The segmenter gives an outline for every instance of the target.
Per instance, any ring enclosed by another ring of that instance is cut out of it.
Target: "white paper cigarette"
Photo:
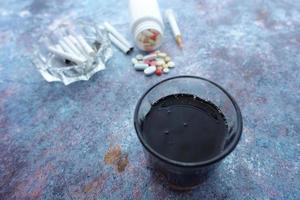
[[[62,47],[59,45],[55,45],[55,48],[60,51],[64,51]]]
[[[86,61],[86,59],[75,55],[74,54],[62,51],[54,47],[50,46],[49,48],[48,46],[49,51],[56,55],[57,56],[61,57],[61,58],[69,60],[77,64],[80,64]]]
[[[114,35],[110,34],[109,33],[109,37],[112,43],[116,46],[126,54],[128,54],[130,52],[130,48],[128,47],[116,38]]]
[[[58,42],[61,47],[62,47],[63,51],[70,54],[77,55],[76,52],[73,51],[69,46],[69,44],[68,46],[64,40],[59,40],[59,42]]]
[[[178,45],[181,47],[183,47],[183,45],[182,36],[179,28],[177,23],[175,15],[172,9],[167,9],[165,12],[166,18],[167,18],[172,30],[174,36]]]
[[[66,35],[63,39],[66,44],[68,45],[71,50],[79,56],[85,57],[85,55],[80,52],[80,51],[75,45],[71,39],[67,36]]]
[[[96,54],[96,53],[92,48],[81,35],[79,35],[75,37],[77,38],[77,39],[80,44],[87,54],[91,56],[95,56]]]
[[[104,22],[104,26],[108,32],[109,32],[122,43],[129,49],[131,50],[133,49],[133,45],[128,42],[128,40],[117,31],[112,25],[107,22]]]
[[[84,57],[85,57],[89,56],[82,47],[79,42],[74,36],[70,35],[68,37],[76,47]]]
[[[63,48],[58,44],[54,46],[57,50],[64,52]],[[68,59],[64,59],[67,60],[68,60]],[[71,60],[69,60],[69,61],[70,61]]]
[[[177,35],[181,35],[181,34],[180,30],[176,21],[175,15],[173,11],[174,10],[168,9],[165,12],[165,14],[171,27],[173,33],[176,38]]]

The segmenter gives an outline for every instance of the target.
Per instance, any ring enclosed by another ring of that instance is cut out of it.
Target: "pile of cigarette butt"
[[[156,76],[161,76],[163,73],[166,74],[170,72],[170,69],[172,69],[175,67],[175,63],[171,60],[170,56],[166,53],[158,51],[154,52],[144,56],[140,54],[136,55],[132,60],[133,65],[135,70],[139,71],[143,71],[146,76],[150,76],[154,74],[158,75]]]
[[[49,51],[56,55],[57,56],[62,58],[66,60],[66,61],[70,61],[76,64],[81,64],[85,62],[90,58],[88,57],[92,57],[96,55],[96,49],[93,49],[83,37],[84,36],[78,35],[67,35],[59,40],[57,44],[48,47]]]

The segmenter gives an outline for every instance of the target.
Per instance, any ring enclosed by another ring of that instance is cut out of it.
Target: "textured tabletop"
[[[32,46],[43,32],[53,30],[59,23],[81,18],[98,22],[108,21],[129,37],[129,18],[126,0],[76,0],[72,1],[60,0],[1,0],[0,5],[0,199],[144,199],[300,199],[300,114],[300,0],[255,0],[251,1],[231,0],[182,0],[160,1],[162,9],[170,7],[176,10],[180,26],[184,35],[185,47],[183,52],[178,49],[168,27],[162,50],[168,52],[175,60],[177,66],[169,75],[146,77],[133,69],[130,62],[131,56],[126,56],[114,48],[114,56],[107,66],[106,70],[98,73],[87,82],[77,82],[66,87],[60,83],[47,83],[31,63]],[[235,151],[227,157],[215,174],[195,190],[181,193],[170,190],[167,183],[148,166],[133,126],[133,112],[138,99],[145,90],[160,80],[177,75],[185,75],[205,77],[220,84],[234,96],[241,108],[244,119],[244,129],[242,138]]]

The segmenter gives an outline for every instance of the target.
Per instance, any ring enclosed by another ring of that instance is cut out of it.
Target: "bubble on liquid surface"
[[[188,123],[184,122],[183,125],[185,127],[189,126],[188,125]]]
[[[167,135],[169,134],[169,130],[167,130],[163,131],[164,134]]]

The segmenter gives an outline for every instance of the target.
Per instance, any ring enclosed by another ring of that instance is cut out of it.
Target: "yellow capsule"
[[[167,56],[167,54],[165,53],[159,53],[158,56],[162,58],[168,57]]]
[[[168,64],[164,64],[163,67],[164,68],[168,68]]]
[[[165,65],[165,62],[163,60],[159,60],[155,63],[159,66],[161,66]]]
[[[170,62],[171,60],[171,59],[168,55],[167,58],[166,56],[164,60],[167,62]]]

